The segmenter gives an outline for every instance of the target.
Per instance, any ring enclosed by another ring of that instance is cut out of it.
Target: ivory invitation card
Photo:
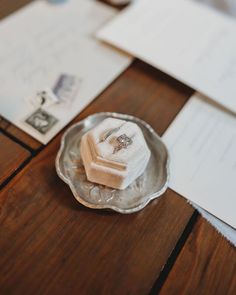
[[[165,133],[163,138],[169,149],[170,155],[170,187],[177,192],[188,199],[206,210],[236,229],[236,197],[235,195],[236,189],[236,117],[232,112],[223,111],[218,105],[214,104],[208,99],[199,94],[195,94],[187,103]]]
[[[125,10],[103,28],[98,34],[99,38],[118,47],[163,71],[230,109],[236,112],[236,89],[235,85],[236,79],[236,22],[234,18],[218,10],[198,1],[182,0],[175,1],[171,0],[140,0],[134,2]]]

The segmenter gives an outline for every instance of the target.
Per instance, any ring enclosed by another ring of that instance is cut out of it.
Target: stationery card
[[[236,116],[231,112],[224,111],[217,105],[199,94],[195,94],[184,107],[165,133],[163,138],[169,149],[170,155],[170,187],[177,192],[233,227],[236,228],[236,129]]]
[[[180,0],[176,1],[170,0],[140,0],[135,2],[97,33],[99,38],[120,48],[154,66],[218,102],[219,103],[236,112],[236,89],[235,85],[236,77],[236,21],[232,16],[228,16],[219,10],[211,8],[200,1]]]
[[[131,60],[129,56],[111,48],[96,39],[95,32],[115,16],[116,11],[100,2],[91,0],[71,0],[61,5],[53,5],[45,1],[36,1],[8,17],[0,22],[0,37],[1,41],[0,52],[0,114],[17,126],[41,142],[45,144],[49,141],[70,121],[102,91],[130,64]]]

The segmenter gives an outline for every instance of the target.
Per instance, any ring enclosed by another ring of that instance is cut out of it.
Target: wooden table
[[[105,294],[236,294],[236,256],[235,249],[187,203],[185,199],[169,189],[164,196],[154,201],[138,214],[122,215],[111,212],[89,210],[76,202],[67,186],[57,177],[54,166],[55,157],[58,150],[61,136],[65,129],[47,146],[42,145],[3,119],[0,119],[1,132],[0,139],[0,181],[2,189],[0,195],[0,294]],[[140,61],[136,60],[130,67],[73,121],[70,125],[93,113],[104,111],[114,111],[134,115],[148,122],[161,135],[165,130],[192,94],[193,90]],[[0,0],[0,17],[3,17],[27,3],[30,0]]]

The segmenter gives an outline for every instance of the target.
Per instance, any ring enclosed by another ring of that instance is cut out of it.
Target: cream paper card
[[[177,192],[233,227],[236,228],[236,116],[232,113],[223,110],[218,106],[199,94],[195,94],[187,103],[165,133],[163,138],[169,149],[170,155],[170,187]]]
[[[130,5],[125,11],[121,13],[98,33],[99,38],[124,50],[172,76],[230,109],[236,112],[236,22],[233,17],[230,17],[202,3],[196,1],[184,0],[172,1],[174,0],[139,0]]]
[[[62,5],[52,5],[45,1],[36,1],[8,17],[0,22],[0,37],[1,41],[0,52],[0,114],[20,128],[41,142],[45,144],[50,140],[73,118],[116,78],[130,63],[131,59],[126,55],[109,47],[96,39],[95,32],[115,16],[116,11],[108,6],[93,0],[71,0]]]

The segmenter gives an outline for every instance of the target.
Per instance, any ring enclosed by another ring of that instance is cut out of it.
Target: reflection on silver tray
[[[82,204],[88,207],[96,209],[111,209],[121,213],[132,213],[142,209],[152,200],[163,194],[167,190],[169,175],[169,169],[168,165],[169,159],[168,152],[164,144],[160,138],[148,124],[141,120],[132,116],[114,113],[99,113],[89,116],[84,120],[70,127],[63,136],[61,142],[61,146],[56,158],[56,169],[59,176],[64,182],[68,184],[75,198]],[[124,190],[117,190],[93,183],[89,182],[86,177],[80,154],[80,143],[82,135],[108,117],[112,117],[134,122],[142,129],[144,136],[151,151],[151,156],[147,168],[142,176],[141,176],[128,187]]]

